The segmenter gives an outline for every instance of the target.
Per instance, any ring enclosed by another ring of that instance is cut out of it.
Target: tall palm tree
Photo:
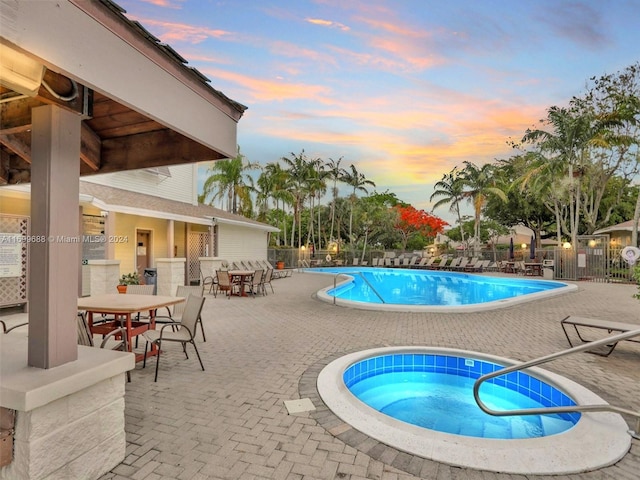
[[[353,237],[353,210],[355,202],[357,198],[357,192],[361,192],[368,193],[366,186],[371,186],[375,187],[375,183],[365,177],[365,175],[357,171],[356,167],[352,163],[350,166],[350,171],[346,172],[343,178],[344,183],[352,187],[353,191],[350,197],[350,201],[351,205],[349,221],[349,240],[352,247]]]
[[[282,202],[282,211],[284,212],[286,205],[293,205],[294,200],[289,188],[289,173],[283,169],[279,162],[270,162],[263,168],[263,172],[259,180],[265,175],[264,183],[269,185],[270,196],[274,202],[274,206],[276,210],[280,209],[280,205]],[[287,224],[285,216],[283,216],[282,227],[283,236],[285,245],[287,244]],[[277,243],[280,244],[280,232],[277,233]]]
[[[294,224],[292,230],[291,244],[293,245],[296,226],[298,230],[298,249],[302,246],[301,212],[308,193],[308,180],[313,173],[313,169],[303,150],[298,155],[291,153],[291,158],[285,157],[281,157],[287,169],[290,181],[289,186],[294,199],[293,210],[294,208]]]
[[[226,210],[235,214],[238,213],[240,201],[241,208],[245,214],[250,210],[251,200],[250,194],[253,180],[247,172],[251,170],[259,169],[260,167],[258,163],[244,162],[245,158],[240,152],[240,148],[238,145],[236,157],[230,159],[218,160],[212,163],[208,169],[209,176],[205,180],[202,194],[198,196],[201,203],[206,203],[210,196],[209,204],[213,204],[213,201],[219,199],[224,203],[226,199]]]
[[[593,148],[603,148],[625,141],[621,136],[612,134],[611,128],[620,125],[620,115],[616,112],[601,115],[597,115],[579,99],[573,99],[571,107],[567,108],[562,108],[554,106],[548,109],[546,123],[547,129],[527,130],[522,142],[534,143],[548,161],[547,165],[542,167],[541,171],[551,170],[555,173],[563,171],[566,176],[569,189],[569,228],[572,244],[577,246],[577,237],[582,209],[581,201],[582,191],[581,179],[591,162],[591,153]]]
[[[345,169],[340,167],[343,157],[340,157],[337,161],[330,158],[326,165],[328,178],[333,182],[332,191],[332,198],[330,212],[331,222],[329,236],[331,242],[334,238],[335,210],[336,206],[336,202],[339,192],[337,187],[337,183],[343,180],[347,173]]]
[[[443,205],[450,204],[450,212],[456,212],[461,235],[462,244],[465,245],[464,230],[462,224],[462,219],[460,209],[460,204],[464,197],[463,193],[464,187],[460,172],[456,167],[448,173],[443,175],[442,179],[434,184],[434,191],[430,197],[430,202],[437,198],[441,198],[432,206],[432,211]]]
[[[495,167],[491,164],[486,164],[481,167],[477,166],[471,162],[465,160],[464,167],[461,173],[461,180],[465,189],[463,193],[463,197],[468,199],[473,205],[474,209],[474,243],[477,247],[480,242],[480,228],[481,216],[483,208],[489,195],[495,195],[506,203],[507,199],[506,194],[500,188],[496,186],[493,176],[493,172]]]

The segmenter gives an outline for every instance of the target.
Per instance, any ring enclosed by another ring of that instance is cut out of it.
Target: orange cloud
[[[242,96],[243,102],[247,102],[246,97],[250,97],[253,101],[260,102],[281,102],[287,100],[313,100],[317,102],[324,98],[330,97],[332,92],[329,87],[319,85],[260,79],[243,75],[229,71],[213,69],[202,69],[201,71],[210,75],[214,78],[228,80],[245,91]]]

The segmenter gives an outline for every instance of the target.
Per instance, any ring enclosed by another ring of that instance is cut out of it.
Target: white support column
[[[174,231],[175,225],[174,220],[168,220],[167,229],[167,258],[175,258],[175,238]]]
[[[107,240],[105,247],[105,258],[109,260],[115,259],[115,242],[109,241],[109,238],[116,235],[116,227],[115,229],[116,218],[115,218],[117,214],[114,212],[105,212],[104,220],[105,222],[105,235]]]
[[[80,238],[78,216],[69,212],[78,212],[81,116],[51,105],[32,108],[31,221],[29,284],[29,327],[28,362],[30,366],[41,368],[52,368],[77,359],[76,323],[80,241],[73,241]]]

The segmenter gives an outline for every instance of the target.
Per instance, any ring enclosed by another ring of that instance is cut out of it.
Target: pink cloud
[[[294,100],[313,100],[321,103],[323,98],[327,98],[331,96],[331,92],[330,88],[322,85],[318,85],[272,80],[261,79],[223,70],[211,69],[202,69],[202,71],[208,73],[214,78],[227,80],[237,86],[242,90],[244,90],[243,99],[249,97],[256,102],[278,102]]]
[[[312,24],[325,27],[334,28],[344,31],[349,31],[350,29],[349,27],[341,23],[328,20],[313,18],[306,18],[305,21]]]

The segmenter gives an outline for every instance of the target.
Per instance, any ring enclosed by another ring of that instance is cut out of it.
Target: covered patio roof
[[[0,185],[31,182],[31,109],[43,105],[54,105],[82,116],[80,174],[86,175],[234,157],[236,150],[236,125],[246,108],[210,86],[209,80],[170,47],[124,15],[125,11],[110,0],[91,1],[71,0],[63,2],[11,2],[3,0],[0,4],[2,29],[0,40],[0,114]],[[27,67],[35,69],[35,88],[17,84],[15,78]]]

